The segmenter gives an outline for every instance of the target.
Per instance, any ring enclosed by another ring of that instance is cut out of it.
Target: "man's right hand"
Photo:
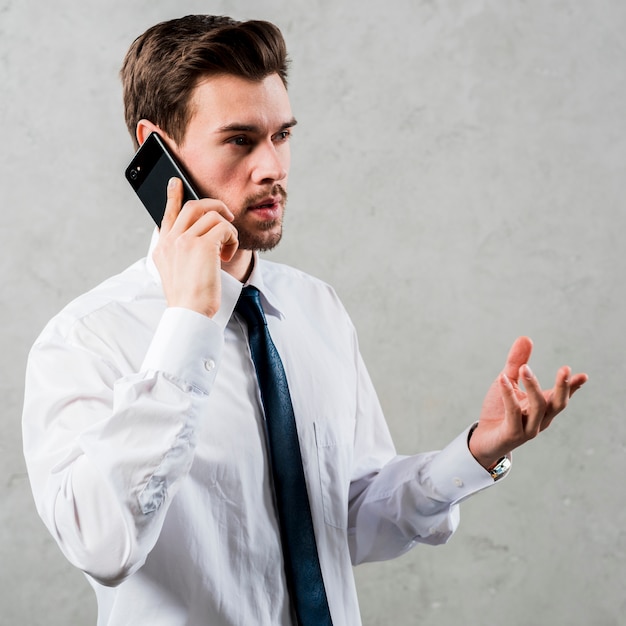
[[[183,183],[177,178],[171,178],[167,190],[167,203],[160,230],[159,241],[153,252],[153,259],[160,274],[167,303],[171,307],[184,307],[212,317],[219,311],[221,300],[221,280],[220,275],[221,263],[231,261],[238,248],[238,232],[231,223],[234,217],[224,203],[213,199],[191,200],[183,204]]]

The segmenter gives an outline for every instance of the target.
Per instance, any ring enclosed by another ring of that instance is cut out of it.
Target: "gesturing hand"
[[[182,205],[183,197],[182,182],[174,177],[167,186],[167,203],[161,226],[159,240],[153,252],[153,258],[161,277],[168,306],[184,307],[212,317],[219,309],[221,301],[221,285],[220,270],[222,261],[229,262],[238,249],[238,234],[231,222],[234,217],[230,210],[221,202],[213,199],[193,200]]]
[[[509,352],[504,369],[491,386],[484,400],[478,425],[471,435],[469,447],[472,454],[483,467],[488,468],[511,451],[534,437],[549,426],[555,416],[565,408],[569,399],[589,378],[583,373],[572,375],[569,366],[564,366],[558,369],[554,388],[543,392],[538,381],[527,364],[532,351],[532,341],[526,337],[520,337],[514,343]]]

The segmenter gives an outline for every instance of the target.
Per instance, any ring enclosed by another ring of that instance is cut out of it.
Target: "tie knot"
[[[241,315],[245,320],[248,326],[261,326],[266,325],[266,319],[261,304],[260,297],[260,293],[256,287],[248,286],[243,288],[240,296],[235,308],[235,311]]]

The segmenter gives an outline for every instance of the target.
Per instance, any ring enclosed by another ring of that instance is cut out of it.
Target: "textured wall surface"
[[[400,0],[394,3],[325,0],[130,2],[0,0],[0,190],[3,216],[0,228],[0,385],[2,400],[0,447],[0,625],[59,626],[95,624],[95,605],[85,578],[67,564],[36,515],[22,458],[20,427],[24,368],[28,349],[47,320],[69,300],[144,255],[152,226],[122,176],[133,149],[123,123],[118,68],[131,39],[155,22],[195,11],[274,20],[285,33],[292,59],[291,99],[299,124],[294,135],[292,180],[285,239],[272,255],[334,284],[353,316],[364,353],[401,454],[442,447],[477,416],[483,396],[517,334],[527,334],[536,341],[532,367],[547,387],[563,362],[590,373],[590,382],[550,430],[515,454],[514,468],[507,481],[463,504],[461,529],[446,547],[420,547],[399,560],[356,568],[365,626],[409,625],[610,626],[624,625],[626,552],[624,373],[624,169],[626,161],[626,4],[618,0],[466,0]]]

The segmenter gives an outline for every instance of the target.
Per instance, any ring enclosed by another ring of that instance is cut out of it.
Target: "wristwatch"
[[[500,480],[509,470],[512,464],[510,459],[507,455],[501,458],[494,464],[487,469],[491,476],[494,482]],[[467,441],[469,447],[469,441],[474,431],[478,425],[478,423],[476,423],[469,429]]]
[[[494,481],[500,480],[509,470],[511,466],[511,460],[506,455],[500,459],[493,465],[487,469]]]

